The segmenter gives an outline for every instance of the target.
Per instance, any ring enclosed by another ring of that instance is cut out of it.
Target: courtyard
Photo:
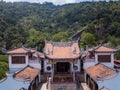
[[[77,90],[90,90],[86,83],[80,83],[78,86]],[[48,89],[47,88],[47,83],[45,82],[46,83],[41,83],[40,88],[39,86],[39,90],[50,90]]]

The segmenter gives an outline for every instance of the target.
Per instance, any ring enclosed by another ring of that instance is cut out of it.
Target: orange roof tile
[[[78,58],[80,56],[79,45],[78,47],[78,42],[73,41],[71,42],[46,42],[45,47],[45,51],[46,57],[53,59],[68,59],[73,58],[71,59],[76,58]]]
[[[31,82],[35,77],[36,77],[39,72],[39,69],[29,66],[28,66],[16,74],[15,75],[15,76],[17,79],[26,80],[24,79],[29,78]]]
[[[115,50],[111,48],[101,45],[102,46],[100,46],[94,50],[97,52],[114,52]]]
[[[16,48],[8,51],[7,54],[11,54],[18,53],[28,53],[29,51],[29,50],[23,47],[18,47],[20,48]]]
[[[21,53],[19,54],[24,53],[29,53],[27,52],[35,53],[37,51],[33,49],[26,48],[23,46],[16,48],[8,51],[7,54],[17,54]]]
[[[96,65],[88,67],[86,70],[87,73],[95,80],[99,79],[97,78],[105,79],[110,78],[117,74],[116,71],[113,70],[102,64],[96,64]]]

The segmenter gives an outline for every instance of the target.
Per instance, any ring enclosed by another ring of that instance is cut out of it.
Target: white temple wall
[[[48,59],[45,59],[44,62],[44,72],[48,73],[52,72],[52,65],[50,64]],[[51,70],[47,70],[47,67],[51,67]]]
[[[18,70],[27,66],[28,64],[28,55],[20,54],[22,55],[9,55],[8,62],[9,60],[9,67],[10,71],[14,72],[14,70]],[[25,64],[12,64],[12,56],[25,56]]]
[[[98,64],[99,63],[98,59],[98,55],[110,55],[111,57],[111,62],[99,62],[109,67],[113,68],[114,66],[114,53],[95,53],[95,60]]]

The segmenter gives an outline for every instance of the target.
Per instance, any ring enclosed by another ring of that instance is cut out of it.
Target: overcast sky
[[[66,4],[66,3],[76,3],[76,2],[80,2],[80,1],[90,1],[90,0],[3,0],[7,2],[19,2],[19,1],[22,1],[23,2],[23,1],[27,1],[27,2],[34,2],[37,3],[38,2],[38,3],[43,3],[43,2],[52,2],[57,5],[59,4],[59,5]],[[92,1],[92,0],[91,1]]]

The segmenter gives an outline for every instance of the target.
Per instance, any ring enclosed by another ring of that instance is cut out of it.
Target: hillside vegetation
[[[80,45],[82,47],[86,45],[90,46],[91,47],[100,43],[108,43],[110,46],[115,47],[119,45],[120,43],[120,1],[112,2],[114,1],[107,2],[103,1],[97,2],[84,2],[76,4],[68,4],[60,6],[56,6],[51,3],[38,4],[36,3],[19,2],[15,3],[8,3],[1,1],[0,4],[0,51],[3,48],[9,49],[12,48],[22,45],[29,47],[38,47],[38,49],[42,51],[42,49],[44,45],[44,40],[63,41],[69,41],[69,37],[86,26],[85,31],[82,35]]]
[[[0,80],[4,78],[5,77],[7,72],[8,72],[8,60],[6,55],[0,55]]]

